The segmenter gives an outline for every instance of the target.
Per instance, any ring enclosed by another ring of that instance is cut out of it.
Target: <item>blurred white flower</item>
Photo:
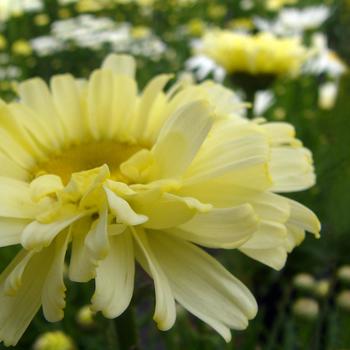
[[[345,73],[347,69],[346,65],[333,50],[329,49],[326,36],[321,33],[315,33],[312,38],[312,45],[314,53],[307,62],[304,67],[304,71],[307,73],[316,75],[325,74],[336,79]]]
[[[144,56],[154,61],[158,61],[166,51],[167,47],[149,28],[143,31],[143,35],[135,36],[134,29],[131,24],[126,22],[118,23],[107,17],[98,17],[89,15],[81,15],[76,17],[63,20],[55,21],[52,25],[51,36],[37,37],[31,41],[34,50],[38,55],[43,56],[63,50],[69,45],[75,45],[81,48],[95,50],[99,50],[108,45],[109,50],[115,52],[124,52],[139,56]]]
[[[54,37],[50,36],[40,36],[42,37],[38,37],[31,40],[30,43],[34,52],[39,56],[45,56],[50,55],[63,50],[64,48],[64,44],[60,41]]]
[[[186,69],[190,71],[194,71],[194,73],[198,80],[201,81],[205,79],[208,75],[213,74],[213,79],[218,82],[223,82],[226,74],[225,69],[210,58],[204,55],[198,55],[189,59],[185,64]]]
[[[9,17],[14,14],[20,14],[24,12],[37,12],[42,10],[43,8],[43,4],[42,0],[0,0],[0,21],[5,21]]]
[[[259,117],[263,115],[273,104],[275,101],[275,97],[272,91],[270,90],[263,90],[259,91],[255,94],[253,112],[254,116]]]
[[[301,35],[305,31],[315,29],[322,25],[327,20],[330,15],[330,10],[327,6],[322,5],[318,6],[313,6],[302,9],[292,8],[286,8],[281,10],[275,20],[270,21],[257,17],[253,20],[259,30],[271,32],[277,35],[287,36],[294,35]]]
[[[12,80],[18,79],[22,74],[22,71],[20,67],[11,65],[11,66],[4,67],[0,67],[0,79],[1,81]]]
[[[327,6],[322,5],[316,6],[304,8],[305,9],[289,8],[283,9],[279,14],[279,20],[288,28],[299,30],[297,29],[306,30],[315,29],[321,25],[327,20],[330,15],[330,10]]]
[[[74,3],[75,3],[79,0],[58,0],[58,3],[61,5],[66,5]]]
[[[328,110],[332,109],[334,106],[337,98],[338,92],[338,84],[334,82],[327,82],[319,86],[318,103],[318,104],[321,109]]]
[[[52,31],[53,35],[61,39],[66,40],[76,40],[78,39],[84,42],[84,37],[91,35],[97,32],[102,32],[114,28],[116,24],[113,20],[103,17],[98,18],[92,15],[82,15],[76,17],[57,21],[53,23],[52,27]]]

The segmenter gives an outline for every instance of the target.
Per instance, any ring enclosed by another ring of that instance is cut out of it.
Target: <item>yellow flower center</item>
[[[109,168],[112,178],[119,181],[128,182],[128,180],[120,173],[120,165],[127,160],[134,154],[143,149],[140,146],[110,141],[104,141],[92,143],[82,144],[63,151],[63,152],[50,158],[47,162],[37,165],[33,172],[36,177],[45,174],[54,174],[59,176],[66,185],[68,183],[73,173],[84,171],[96,168],[106,164]]]

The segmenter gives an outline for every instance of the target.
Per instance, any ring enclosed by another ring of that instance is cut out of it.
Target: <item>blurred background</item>
[[[350,0],[94,0],[0,0],[0,97],[8,101],[16,97],[16,82],[38,75],[48,81],[53,74],[69,72],[78,77],[87,77],[92,69],[99,67],[104,57],[111,52],[130,53],[138,60],[138,80],[142,86],[157,73],[174,72],[178,78],[200,81],[214,79],[235,90],[242,99],[251,102],[255,107],[248,113],[250,117],[263,117],[271,121],[288,121],[296,127],[298,137],[313,152],[318,184],[311,189],[291,196],[315,211],[322,223],[322,232],[320,241],[308,236],[302,245],[291,254],[284,269],[276,271],[247,258],[236,251],[212,252],[231,272],[249,286],[258,301],[259,312],[246,331],[233,333],[233,341],[228,345],[213,331],[179,307],[177,323],[169,332],[158,331],[152,320],[154,300],[152,285],[146,280],[135,295],[134,300],[141,349],[196,349],[207,350],[216,349],[265,350],[314,349],[341,350],[350,349],[350,118],[350,78],[347,67],[350,61]],[[224,29],[235,33],[251,35],[266,31],[279,38],[298,37],[309,53],[300,71],[292,76],[270,76],[240,72],[236,74],[228,71],[211,57],[199,53],[202,37],[216,28]],[[63,350],[84,349],[115,349],[109,340],[114,334],[109,321],[91,313],[88,306],[94,287],[67,282],[68,292],[65,320],[56,324],[48,324],[40,313],[15,349]],[[0,249],[0,269],[14,256],[14,249]]]

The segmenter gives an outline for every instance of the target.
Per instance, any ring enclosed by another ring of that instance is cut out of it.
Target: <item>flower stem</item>
[[[138,339],[137,329],[136,328],[135,315],[133,307],[130,305],[126,311],[122,315],[118,317],[114,320],[114,324],[118,339],[119,348],[125,350],[140,350]]]

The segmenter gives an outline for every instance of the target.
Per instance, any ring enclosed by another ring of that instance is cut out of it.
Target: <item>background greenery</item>
[[[296,127],[298,136],[313,152],[317,175],[317,185],[310,190],[293,196],[316,212],[322,223],[322,238],[318,240],[308,236],[303,245],[292,253],[285,268],[278,273],[235,252],[212,252],[238,277],[251,288],[258,301],[260,313],[245,332],[234,332],[232,343],[226,344],[214,331],[179,308],[178,319],[174,328],[166,333],[158,331],[151,320],[154,302],[151,282],[139,270],[137,283],[142,286],[134,298],[141,349],[243,349],[283,350],[296,349],[322,349],[333,350],[350,349],[350,312],[337,306],[336,299],[340,291],[350,288],[336,278],[339,266],[350,263],[350,146],[350,77],[346,74],[340,81],[339,95],[335,107],[328,111],[318,109],[317,92],[323,77],[302,76],[294,81],[278,80],[273,87],[277,97],[276,102],[264,116],[269,120],[287,120]],[[117,21],[127,21],[136,26],[148,26],[166,43],[168,53],[155,62],[150,58],[139,57],[138,78],[142,85],[152,76],[160,72],[178,72],[183,70],[185,60],[190,56],[189,42],[193,37],[193,32],[183,30],[179,36],[179,28],[193,28],[193,19],[222,26],[233,19],[256,15],[273,16],[263,7],[263,1],[256,1],[256,6],[252,10],[243,12],[238,5],[239,1],[219,0],[203,0],[187,6],[176,6],[175,1],[157,1],[151,11],[134,4],[118,5],[101,9],[95,15],[107,16]],[[43,57],[32,54],[20,55],[12,51],[12,44],[21,39],[27,40],[49,32],[51,23],[62,15],[62,7],[54,0],[46,0],[44,14],[48,15],[47,24],[37,25],[37,13],[25,13],[11,17],[3,23],[1,31],[7,43],[1,52],[9,57],[9,62],[0,63],[0,70],[10,64],[20,68],[19,80],[38,75],[47,80],[53,74],[67,72],[83,77],[94,68],[98,67],[109,50],[107,47],[94,51],[73,46],[61,52]],[[95,324],[88,328],[80,326],[76,320],[79,308],[88,304],[93,291],[93,285],[83,286],[68,282],[67,306],[64,320],[56,324],[48,324],[39,313],[16,349],[29,349],[39,335],[47,331],[60,329],[71,336],[79,349],[104,349],[113,348],[110,339],[116,336],[112,323],[97,315]],[[329,36],[331,47],[337,51],[345,61],[350,62],[350,0],[328,1],[334,12],[322,29]],[[293,285],[293,277],[300,272],[308,272],[317,279],[327,279],[330,283],[330,292],[320,297],[313,289],[301,291]],[[293,314],[293,305],[299,296],[306,296],[316,300],[320,307],[318,316],[313,320]],[[0,83],[1,97],[8,100],[14,97],[12,79],[2,79]],[[0,264],[2,269],[14,254],[13,249],[1,249]],[[73,3],[64,7],[71,17],[80,14]],[[321,1],[299,1],[298,6],[321,3]],[[221,6],[225,11],[217,10]]]

